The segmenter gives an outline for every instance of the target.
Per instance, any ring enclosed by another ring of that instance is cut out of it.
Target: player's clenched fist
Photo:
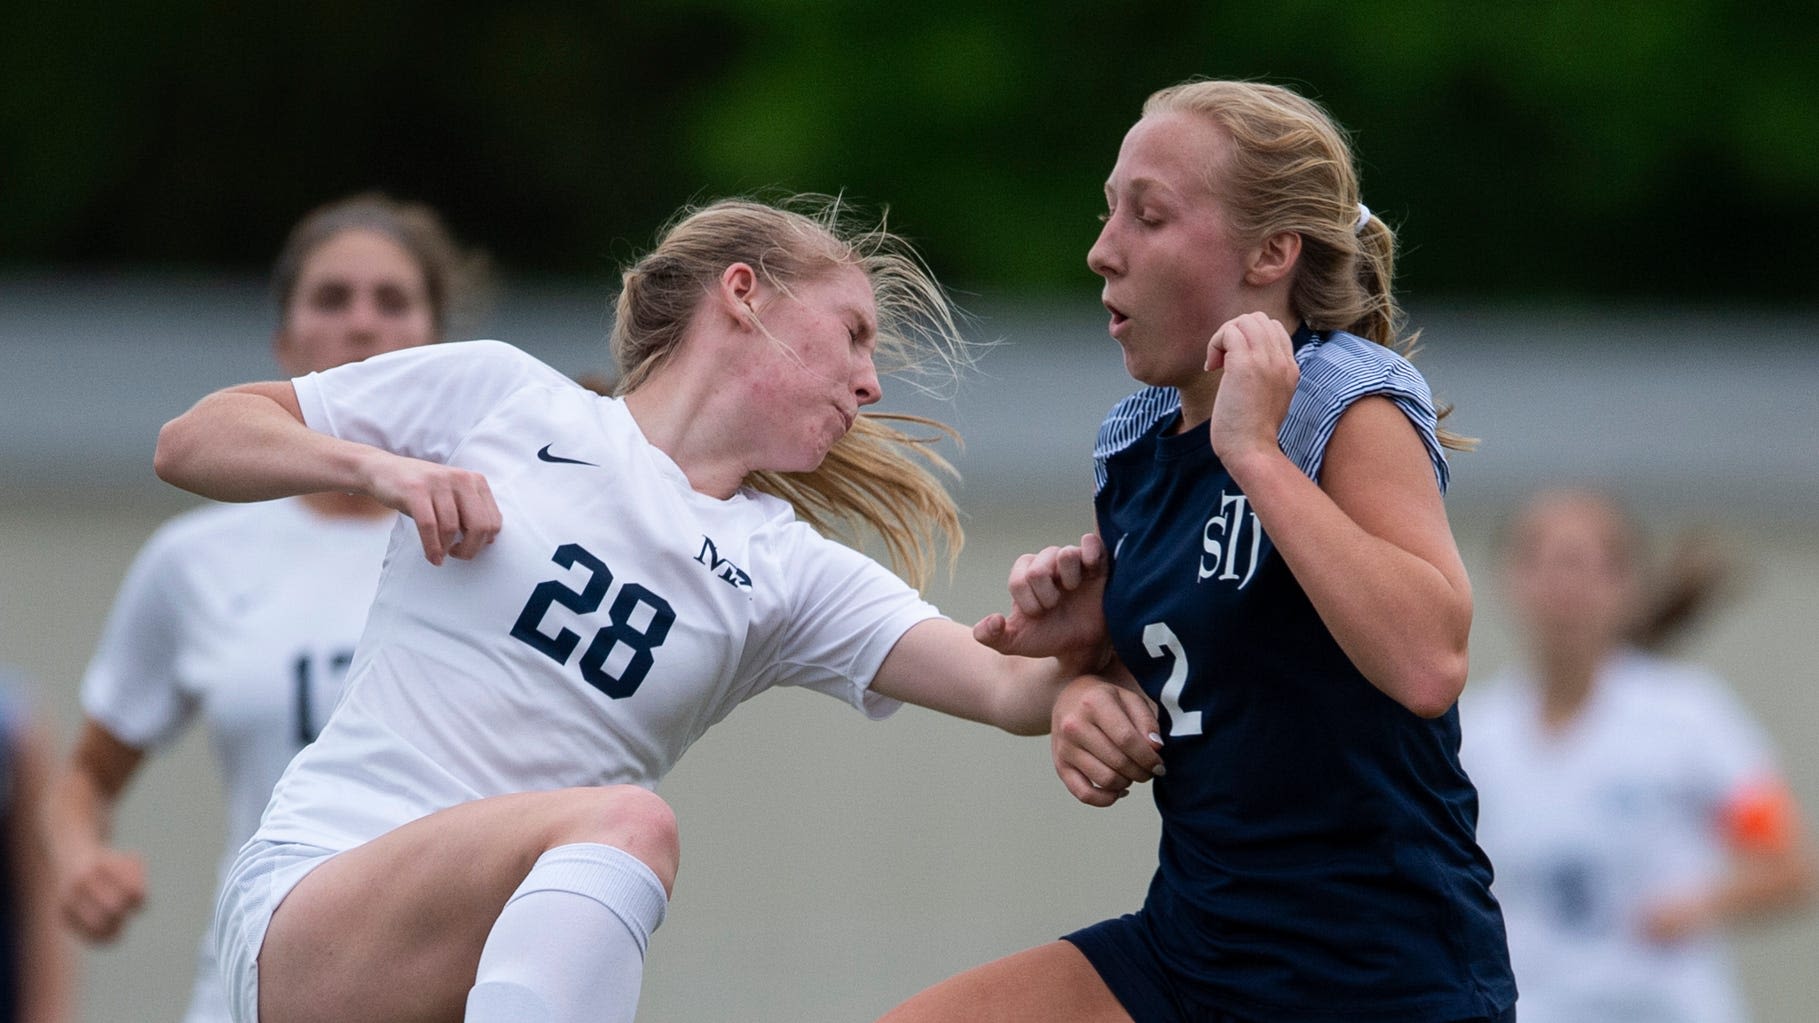
[[[137,855],[103,847],[96,847],[69,864],[58,885],[59,908],[64,919],[78,935],[89,941],[106,942],[117,938],[126,923],[142,906],[146,892],[146,874],[143,860]]]
[[[1251,312],[1226,322],[1209,341],[1206,369],[1223,369],[1209,424],[1210,440],[1215,452],[1227,462],[1251,450],[1276,450],[1278,433],[1285,418],[1300,376],[1292,341],[1284,325],[1263,312]]]
[[[1051,748],[1057,773],[1070,792],[1082,802],[1096,806],[1109,806],[1128,792],[1129,786],[1166,773],[1159,751],[1162,744],[1155,709],[1143,693],[1090,674],[1068,685],[1054,703],[1051,724]]]
[[[1082,672],[1096,670],[1107,660],[1108,648],[1102,605],[1108,558],[1097,534],[1086,534],[1078,545],[1052,546],[1035,553],[1021,555],[1013,565],[1008,584],[1013,609],[1010,615],[992,614],[975,625],[974,639],[1003,653],[1034,657],[1055,656]]]
[[[417,525],[424,554],[431,563],[440,565],[447,555],[470,560],[495,539],[502,525],[502,517],[484,475],[473,471],[374,449],[365,467],[369,493],[380,502],[410,517]]]

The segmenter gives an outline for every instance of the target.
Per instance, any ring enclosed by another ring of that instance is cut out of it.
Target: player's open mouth
[[[1129,322],[1129,318],[1117,308],[1107,303],[1103,304],[1110,314],[1109,330],[1114,336]]]

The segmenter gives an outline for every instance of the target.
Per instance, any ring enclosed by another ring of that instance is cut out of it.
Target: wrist
[[[1056,658],[1061,676],[1071,681],[1081,676],[1100,674],[1112,662],[1114,652],[1108,638],[1059,654]]]
[[[1248,493],[1270,474],[1281,470],[1283,466],[1294,468],[1273,436],[1267,444],[1249,445],[1228,453],[1218,453],[1221,463],[1241,489]]]

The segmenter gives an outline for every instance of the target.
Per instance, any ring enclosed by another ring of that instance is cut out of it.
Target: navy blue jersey
[[[1460,738],[1456,708],[1436,720],[1421,719],[1378,690],[1348,661],[1263,530],[1248,500],[1212,451],[1204,424],[1179,432],[1179,404],[1172,391],[1152,388],[1126,399],[1105,423],[1099,445],[1098,529],[1113,557],[1104,606],[1117,654],[1161,709],[1167,775],[1152,783],[1163,823],[1159,862],[1143,912],[1157,954],[1168,973],[1231,1011],[1273,1020],[1451,1020],[1494,1015],[1515,1000],[1500,912],[1489,891],[1491,867],[1475,843],[1476,793],[1456,759]],[[1382,346],[1344,333],[1320,337],[1301,330],[1295,337],[1302,375],[1280,438],[1286,453],[1316,481],[1326,443],[1343,409],[1363,395],[1385,395],[1404,409],[1426,442],[1441,486],[1447,477],[1427,385],[1407,361]]]

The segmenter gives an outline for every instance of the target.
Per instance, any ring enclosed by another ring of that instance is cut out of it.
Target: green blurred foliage
[[[1266,78],[1317,96],[1354,133],[1369,203],[1402,229],[1405,296],[1807,302],[1819,221],[1819,30],[1815,20],[1717,0],[1628,3],[1277,0],[1274,4],[1106,2],[884,4],[865,0],[676,0],[639,4],[538,0],[498,4],[164,0],[158,5],[71,0],[16,8],[0,35],[0,262],[13,266],[263,266],[291,220],[322,199],[373,186],[434,203],[513,273],[605,275],[683,201],[756,188],[837,191],[891,207],[893,223],[920,242],[939,273],[963,289],[1031,292],[1092,288],[1083,260],[1117,144],[1149,91],[1192,75]]]

